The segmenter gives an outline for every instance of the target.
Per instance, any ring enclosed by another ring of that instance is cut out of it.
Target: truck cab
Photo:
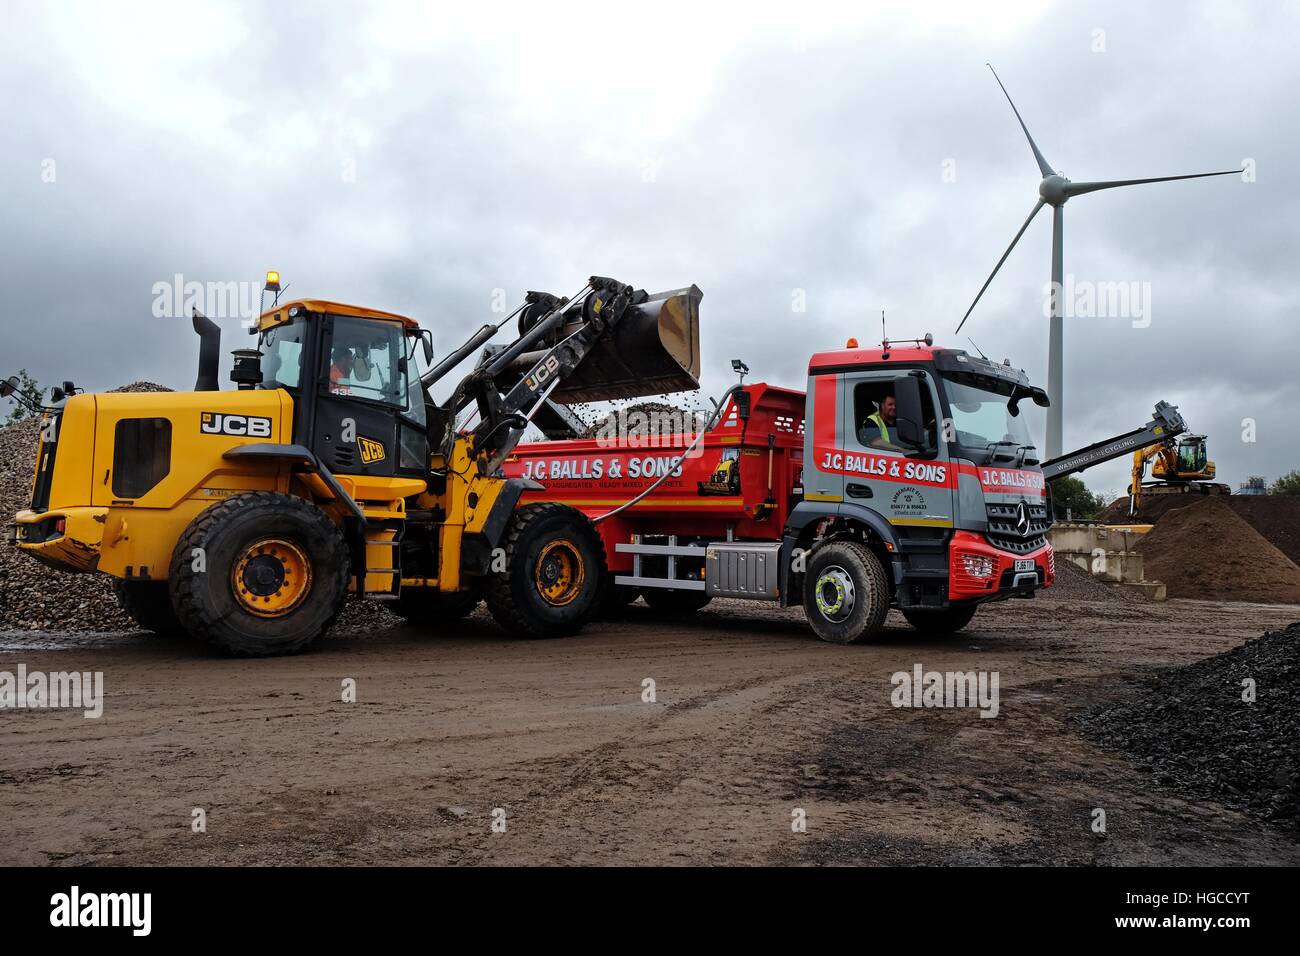
[[[861,349],[851,340],[845,348],[813,354],[808,369],[804,495],[789,517],[784,536],[788,550],[813,554],[829,540],[853,541],[869,551],[885,572],[891,603],[920,627],[952,631],[968,622],[979,602],[1028,595],[1054,581],[1054,564],[1046,533],[1051,520],[1048,488],[1018,403],[1025,399],[1047,405],[1047,395],[1029,384],[1025,372],[956,350],[936,347],[928,339]],[[816,576],[804,587],[809,618],[841,616],[843,602],[858,599],[862,588],[851,568],[838,566],[819,583]]]

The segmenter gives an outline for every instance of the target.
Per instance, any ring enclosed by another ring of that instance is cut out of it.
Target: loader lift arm
[[[1041,467],[1045,478],[1049,482],[1123,456],[1145,447],[1169,441],[1188,429],[1176,406],[1161,401],[1156,404],[1152,419],[1142,427],[1120,435],[1100,441],[1043,463]]]
[[[558,391],[572,401],[592,401],[698,388],[698,304],[701,294],[696,286],[653,296],[611,278],[593,276],[573,300],[531,291],[520,310],[520,335],[509,345],[487,347],[476,368],[463,379],[444,406],[445,433],[441,436],[445,454],[456,440],[455,420],[471,404],[477,405],[479,421],[472,433],[473,456],[480,460],[480,474],[493,474],[514,449],[530,423],[542,413],[548,431],[574,427],[578,420],[551,398]],[[422,380],[426,388],[490,337],[494,326],[485,326]]]

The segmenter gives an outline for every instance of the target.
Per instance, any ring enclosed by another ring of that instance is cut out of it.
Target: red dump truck
[[[524,501],[558,501],[580,510],[597,524],[606,552],[602,583],[607,601],[616,604],[642,596],[651,609],[689,613],[719,596],[801,605],[818,636],[836,643],[859,642],[880,631],[891,605],[919,630],[948,633],[967,626],[981,602],[1032,595],[1054,581],[1054,561],[1046,536],[1051,519],[1048,487],[1019,408],[1022,398],[1046,406],[1048,397],[1019,370],[925,340],[819,352],[810,359],[807,392],[754,383],[733,392],[716,423],[684,458],[694,434],[684,430],[664,437],[634,421],[595,438],[521,443],[504,465],[506,476],[527,482]],[[658,480],[661,484],[632,506],[616,510]],[[888,404],[896,411],[892,423],[878,413]]]

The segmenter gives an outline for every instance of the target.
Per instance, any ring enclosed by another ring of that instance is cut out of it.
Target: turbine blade
[[[1014,103],[1002,82],[991,65],[986,63],[997,81],[1014,112],[1025,134],[1033,152],[1042,177],[1050,176],[1055,172],[1045,159],[1029,132]]]
[[[1128,180],[1069,183],[1065,185],[1064,190],[1067,197],[1118,187],[1134,185],[1239,174],[1245,171],[1240,169],[1185,175]]]
[[[953,334],[959,333],[963,325],[1013,249],[1033,219],[1045,204],[1042,200],[1039,200],[1015,236],[975,298],[967,312]]]

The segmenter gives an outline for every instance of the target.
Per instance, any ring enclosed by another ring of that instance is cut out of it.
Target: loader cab
[[[349,475],[424,477],[429,453],[426,399],[418,377],[417,356],[421,350],[421,333],[415,321],[396,314],[318,300],[303,300],[282,305],[262,315],[258,328],[261,363],[261,389],[285,389],[294,399],[294,442],[309,447],[332,472]]]

